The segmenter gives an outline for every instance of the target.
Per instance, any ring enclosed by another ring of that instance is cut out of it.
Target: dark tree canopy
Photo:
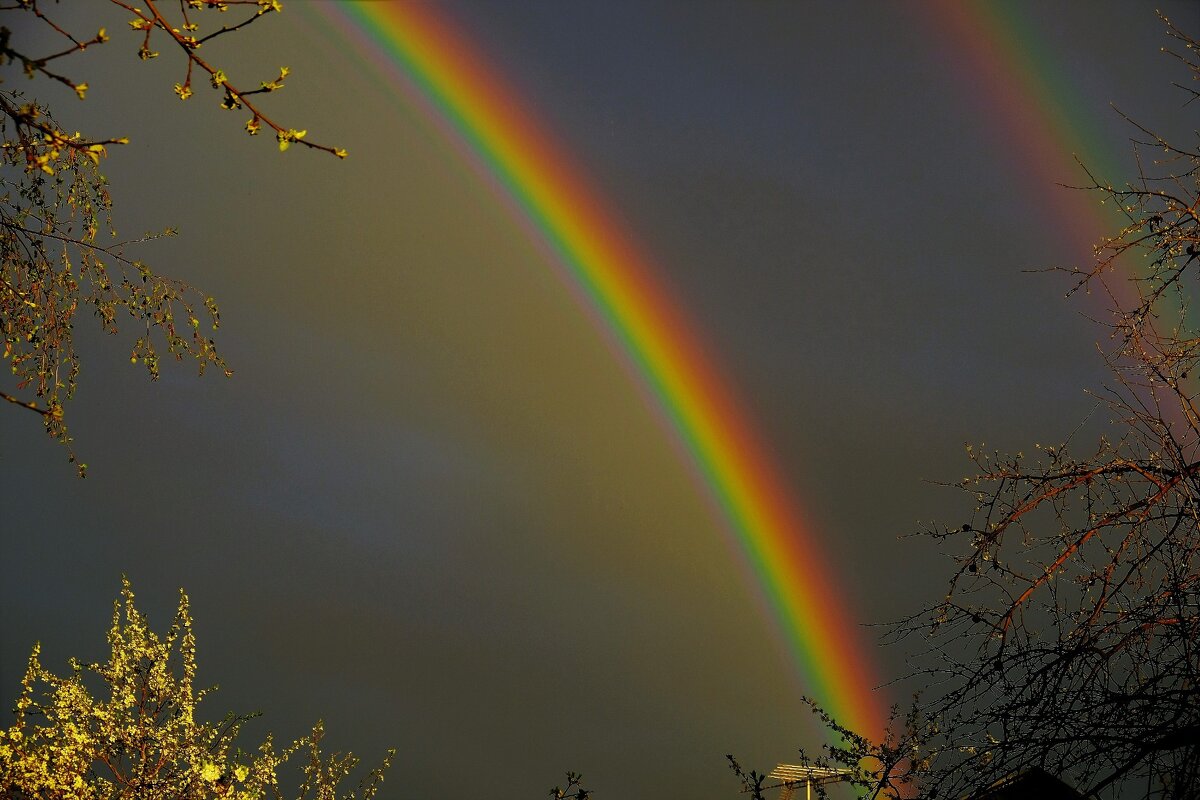
[[[883,742],[871,742],[813,708],[841,739],[813,763],[850,767],[867,796],[968,797],[1022,771],[1041,770],[1066,781],[1087,797],[1150,797],[1177,800],[1200,797],[1200,416],[1196,404],[1200,355],[1200,329],[1191,306],[1200,277],[1200,131],[1186,141],[1171,141],[1131,119],[1134,178],[1122,186],[1095,180],[1081,189],[1101,195],[1124,215],[1122,227],[1096,245],[1092,264],[1068,271],[1072,294],[1086,292],[1106,298],[1111,311],[1102,348],[1112,381],[1095,393],[1099,414],[1108,413],[1111,433],[1088,445],[1076,433],[1058,444],[1010,454],[967,447],[975,472],[955,485],[975,506],[970,519],[921,531],[956,559],[944,598],[890,628],[891,643],[920,650],[911,679],[926,689]],[[1200,55],[1195,37],[1164,19],[1169,42],[1164,50],[1185,73],[1184,101],[1200,100]],[[762,775],[738,771],[750,791]]]
[[[932,743],[951,761],[925,781],[929,792],[948,797],[986,785],[1007,774],[1037,767],[1068,780],[1087,796],[1115,796],[1121,791],[1175,799],[1200,794],[1200,478],[1200,421],[1195,404],[1200,333],[1189,307],[1200,278],[1200,155],[1195,142],[1173,143],[1138,124],[1134,136],[1135,178],[1124,186],[1095,182],[1087,188],[1103,195],[1123,213],[1126,225],[1098,244],[1093,265],[1073,272],[1076,291],[1100,292],[1111,307],[1106,358],[1113,381],[1095,394],[1110,417],[1112,433],[1090,446],[1071,440],[1012,455],[971,451],[978,472],[959,484],[977,503],[974,518],[959,527],[927,530],[936,540],[965,545],[944,601],[933,609],[927,675],[946,688],[932,707]],[[1169,53],[1186,68],[1188,100],[1195,99],[1200,63],[1195,40],[1168,22]]]

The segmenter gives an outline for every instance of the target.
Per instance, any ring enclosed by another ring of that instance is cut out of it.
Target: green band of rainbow
[[[482,60],[474,46],[439,16],[432,4],[393,2],[354,3],[319,6],[329,20],[340,25],[355,43],[374,52],[374,59],[397,89],[417,98],[459,141],[460,148],[497,183],[554,256],[555,261],[632,365],[670,424],[736,538],[794,660],[805,691],[851,728],[878,736],[885,725],[871,667],[860,644],[858,630],[810,526],[806,525],[726,384],[720,378],[678,306],[655,281],[656,270],[521,101]]]
[[[1100,193],[1065,188],[1093,183],[1084,170],[1085,166],[1098,183],[1120,186],[1137,181],[1137,166],[1131,151],[1114,147],[1099,135],[1107,123],[1120,122],[1112,108],[1084,101],[1078,88],[1069,82],[1062,55],[1019,4],[990,2],[986,0],[939,0],[916,5],[956,63],[964,97],[995,131],[996,146],[1026,185],[1018,201],[1039,210],[1047,228],[1078,254],[1070,266],[1088,269],[1094,262],[1093,247],[1129,224],[1117,203],[1103,201]],[[1144,277],[1145,261],[1131,255],[1120,261],[1104,287],[1090,286],[1088,300],[1101,320],[1114,309],[1136,307],[1139,294],[1134,279]],[[1179,404],[1167,401],[1160,405],[1165,421],[1183,431],[1192,427]],[[1149,387],[1135,389],[1142,402],[1158,404]],[[1194,310],[1184,309],[1189,324],[1194,324]],[[1168,325],[1176,324],[1168,312],[1163,318]]]
[[[1027,186],[1019,201],[1043,209],[1048,227],[1080,254],[1078,266],[1088,267],[1093,246],[1103,237],[1120,229],[1125,221],[1111,203],[1102,206],[1098,194],[1065,188],[1088,183],[1081,163],[1101,181],[1130,176],[1127,153],[1115,154],[1097,133],[1104,127],[1100,116],[1111,109],[1089,107],[1076,86],[1071,85],[1057,53],[1018,4],[970,0],[937,0],[915,5],[948,53],[954,57],[963,97],[995,132],[995,144]]]

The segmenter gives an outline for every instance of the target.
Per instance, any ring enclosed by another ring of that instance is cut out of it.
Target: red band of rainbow
[[[885,724],[871,663],[864,655],[857,624],[846,612],[846,601],[810,526],[806,524],[730,390],[711,363],[679,306],[655,281],[655,268],[528,109],[463,35],[441,18],[433,4],[395,2],[320,4],[321,12],[357,44],[369,50],[390,83],[420,105],[457,139],[458,148],[497,185],[553,258],[555,264],[632,368],[689,456],[690,466],[719,508],[749,566],[796,665],[804,690],[850,728],[878,736]]]

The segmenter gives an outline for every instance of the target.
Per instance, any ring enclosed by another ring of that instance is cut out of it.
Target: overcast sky
[[[376,759],[388,745],[400,748],[387,795],[539,797],[570,768],[606,798],[733,797],[725,752],[763,769],[821,741],[797,702],[805,687],[730,537],[652,409],[527,232],[430,120],[314,12],[295,2],[208,54],[250,85],[287,63],[294,72],[270,109],[286,124],[351,152],[346,161],[248,138],[206,87],[184,105],[170,92],[183,70],[171,53],[141,65],[123,16],[105,18],[114,41],[69,63],[92,86],[83,104],[42,83],[25,88],[50,100],[66,128],[133,138],[105,161],[121,234],[178,226],[180,237],[143,245],[137,256],[214,294],[222,308],[219,344],[236,375],[230,380],[169,364],[157,385],[127,362],[133,331],[102,338],[85,313],[75,328],[86,359],[70,425],[91,476],[81,482],[33,415],[0,408],[0,565],[0,695],[7,706],[32,643],[42,640],[48,666],[64,670],[67,655],[97,659],[123,571],[157,626],[166,628],[178,586],[188,589],[197,623],[202,683],[221,683],[209,711],[262,710],[267,718],[251,732],[294,736],[323,716],[331,745]],[[1061,141],[1056,175],[1032,167],[1008,125],[1039,105],[1018,82],[1023,69],[1054,89],[1092,151],[1078,154],[1088,163],[1127,167],[1129,129],[1108,106],[1177,130],[1189,117],[1152,3],[1005,3],[1026,58],[991,64],[1031,106],[1012,109],[981,75],[975,44],[952,38],[933,4],[752,2],[521,2],[442,2],[442,14],[520,95],[662,271],[658,276],[701,334],[829,554],[840,597],[860,624],[884,622],[941,596],[948,559],[923,540],[901,539],[932,519],[957,524],[971,511],[961,496],[931,484],[965,475],[964,441],[1013,450],[1063,439],[1092,408],[1083,389],[1102,383],[1095,301],[1063,301],[1064,282],[1022,270],[1087,261],[1088,249],[1064,229],[1056,181],[1083,181]],[[902,673],[908,652],[871,647],[864,655],[884,678]],[[1094,198],[1078,195],[1078,219],[1100,220]],[[1166,4],[1179,23],[1195,22],[1195,5]]]

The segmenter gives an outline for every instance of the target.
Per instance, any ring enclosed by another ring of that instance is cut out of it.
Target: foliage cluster
[[[63,408],[75,393],[81,365],[73,333],[78,312],[90,306],[104,333],[115,334],[119,324],[133,324],[137,334],[131,346],[130,361],[144,364],[152,380],[158,378],[161,355],[194,359],[202,374],[209,365],[231,374],[210,335],[219,325],[216,301],[181,280],[164,277],[126,251],[140,240],[118,241],[111,223],[111,202],[107,183],[98,166],[108,146],[128,142],[125,138],[95,138],[62,128],[43,104],[9,88],[0,94],[0,335],[10,377],[0,384],[0,399],[41,415],[48,434],[67,446],[70,460],[75,461]],[[283,89],[288,67],[250,90],[233,83],[224,69],[201,56],[203,46],[282,10],[280,0],[185,0],[172,11],[160,0],[144,0],[141,8],[119,0],[107,0],[107,7],[124,18],[117,23],[137,40],[137,55],[144,62],[158,57],[161,43],[182,55],[185,73],[173,92],[184,101],[193,96],[194,79],[209,83],[219,94],[223,108],[250,112],[244,129],[253,136],[265,128],[274,132],[280,151],[294,144],[344,157],[346,151],[307,140],[305,131],[283,126],[265,113],[259,97]],[[24,76],[59,82],[84,100],[89,86],[57,68],[63,59],[111,41],[106,27],[87,37],[69,30],[35,0],[17,0],[0,8],[10,14],[14,27],[0,27],[0,64],[19,67]],[[39,29],[61,44],[50,53],[27,53],[16,31]],[[221,24],[230,12],[243,14],[238,21]]]
[[[389,751],[381,765],[368,773],[355,791],[339,793],[338,787],[359,763],[354,755],[322,752],[323,725],[319,721],[309,733],[278,750],[270,735],[251,753],[236,747],[243,724],[253,716],[228,714],[218,722],[200,721],[198,707],[213,689],[196,689],[196,645],[187,597],[181,590],[177,613],[165,637],[156,635],[136,607],[130,584],[125,580],[108,635],[111,656],[106,663],[83,664],[72,659],[68,676],[60,677],[41,666],[38,645],[32,651],[16,707],[16,723],[0,732],[0,797],[54,800],[278,800],[286,796],[279,779],[280,769],[296,755],[305,759],[297,792],[286,795],[302,800],[372,800],[395,751]]]

